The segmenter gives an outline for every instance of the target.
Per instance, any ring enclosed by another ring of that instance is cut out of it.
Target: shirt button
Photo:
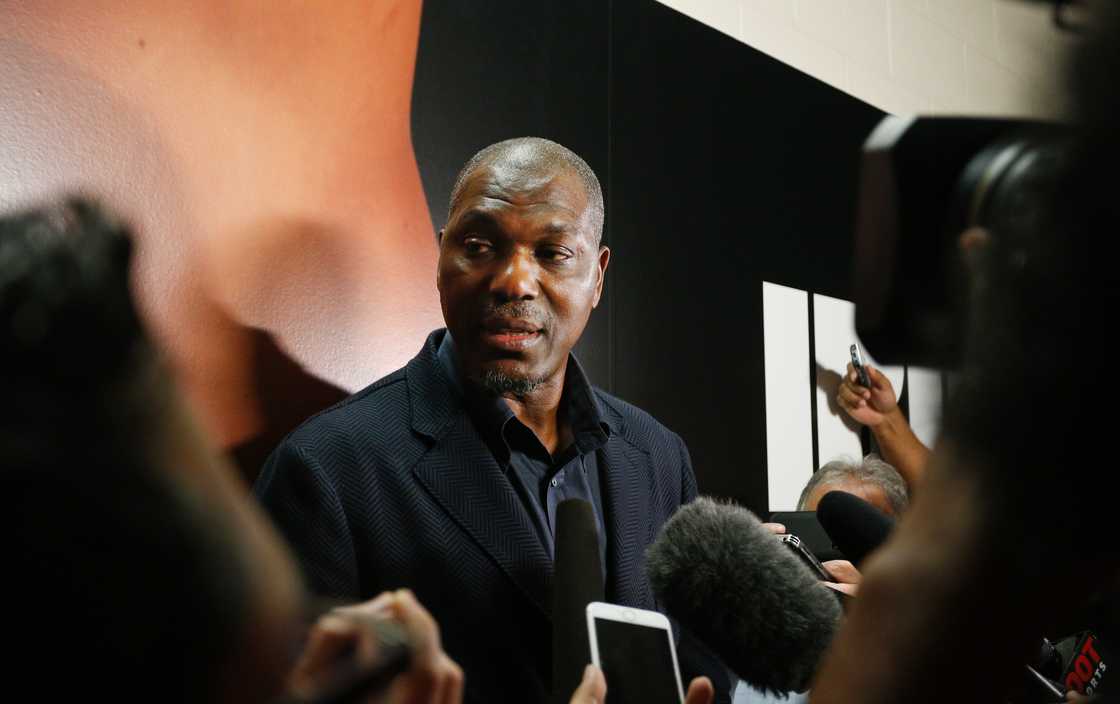
[[[559,482],[557,482],[559,481],[555,478],[551,480],[551,486],[555,488],[556,487],[558,487]]]

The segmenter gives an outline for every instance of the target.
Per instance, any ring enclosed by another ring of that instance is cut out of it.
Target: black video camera
[[[962,233],[978,227],[1006,252],[1017,237],[1033,236],[1045,227],[1056,199],[1056,186],[1063,162],[1068,160],[1072,142],[1067,129],[1053,124],[1012,120],[967,118],[906,118],[887,115],[873,131],[864,146],[857,207],[854,285],[857,333],[870,352],[883,364],[911,364],[945,369],[957,367],[962,359],[973,289],[977,284],[977,274],[967,264]]]

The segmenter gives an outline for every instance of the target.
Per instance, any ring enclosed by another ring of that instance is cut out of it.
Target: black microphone
[[[665,525],[647,552],[647,573],[656,596],[669,613],[719,655],[738,676],[757,689],[780,694],[807,689],[838,624],[842,609],[832,591],[818,581],[809,568],[749,511],[741,507],[702,498],[680,509]]]
[[[604,585],[596,519],[591,503],[580,499],[567,499],[557,504],[556,515],[552,622],[553,632],[553,693],[555,702],[567,702],[581,681],[584,670],[591,660],[589,635],[587,629],[586,606],[593,601],[604,601]]]
[[[1096,634],[1091,631],[1084,631],[1053,644],[1044,638],[1038,654],[1026,669],[1026,676],[1011,700],[1014,704],[1033,704],[1037,702],[1065,701],[1065,691],[1075,691],[1087,697],[1111,692],[1105,686],[1109,662],[1116,662]],[[1054,697],[1059,691],[1061,696]]]
[[[867,556],[885,542],[893,529],[895,521],[871,504],[852,494],[840,491],[830,491],[822,497],[817,507],[817,519],[837,548],[858,568]]]
[[[1103,686],[1108,668],[1107,662],[1115,662],[1105,650],[1097,636],[1092,631],[1086,631],[1071,639],[1070,653],[1066,664],[1061,673],[1061,681],[1067,688],[1086,695],[1091,695],[1113,691],[1110,689],[1106,690]]]

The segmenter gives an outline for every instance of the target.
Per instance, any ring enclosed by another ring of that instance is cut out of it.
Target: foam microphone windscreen
[[[759,690],[778,693],[806,690],[838,624],[842,609],[832,591],[820,584],[810,569],[749,511],[741,507],[701,498],[679,510],[665,525],[647,553],[647,569],[654,592],[666,611],[709,647],[742,679]]]
[[[834,491],[824,494],[817,507],[817,516],[818,520],[838,549],[857,567],[861,565],[867,555],[883,544],[889,536],[894,526],[894,520],[871,504],[852,494],[840,491]]]
[[[588,602],[604,600],[604,585],[596,519],[591,503],[580,499],[569,499],[558,503],[556,516],[552,622],[553,628],[553,685],[554,701],[566,703],[581,681],[584,669],[591,661],[589,636],[587,629],[586,609]]]

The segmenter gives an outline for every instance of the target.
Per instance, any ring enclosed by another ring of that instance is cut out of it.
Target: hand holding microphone
[[[590,658],[588,635],[582,628],[589,603],[604,600],[604,589],[595,516],[590,503],[579,499],[567,499],[557,506],[556,547],[553,612],[554,616],[553,647],[554,688],[558,702],[575,687],[569,704],[603,704],[608,694],[608,683],[600,667],[586,663]],[[684,704],[710,704],[714,697],[714,688],[708,677],[697,677],[689,684]]]
[[[417,704],[457,704],[462,701],[463,671],[442,649],[438,625],[408,589],[384,593],[367,602],[335,608],[320,618],[312,628],[302,652],[289,677],[289,687],[294,701],[320,704],[364,701],[369,695],[389,693],[387,701]]]
[[[893,529],[895,521],[872,505],[856,496],[842,491],[834,491],[824,494],[817,507],[817,518],[837,548],[852,560],[836,560],[825,563],[825,568],[835,578],[835,582],[825,584],[830,588],[850,596],[856,596],[861,577],[858,567],[868,555],[884,543]]]
[[[832,491],[824,494],[817,507],[817,517],[820,523],[837,548],[858,568],[869,554],[878,548],[886,541],[894,527],[895,521],[869,503],[852,494],[841,491]]]
[[[861,579],[861,574],[849,560],[829,560],[822,563],[824,569],[833,579],[821,581],[825,586],[848,596],[856,596],[858,585]],[[765,522],[761,524],[763,528],[776,535],[785,535],[787,531],[785,525],[775,522]]]

